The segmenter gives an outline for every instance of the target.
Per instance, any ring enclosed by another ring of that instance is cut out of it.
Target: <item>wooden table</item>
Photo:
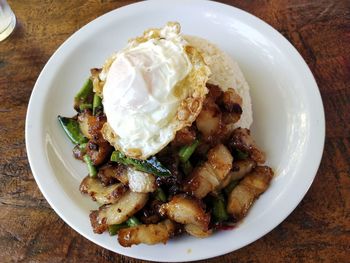
[[[350,262],[350,11],[350,2],[345,0],[293,0],[255,1],[231,0],[226,2],[249,12],[261,18],[279,31],[299,50],[311,69],[317,81],[323,99],[327,120],[325,149],[321,165],[314,182],[306,196],[294,212],[282,223],[267,235],[250,245],[227,255],[202,262]],[[115,254],[94,244],[81,236],[62,221],[50,207],[41,194],[31,173],[26,154],[24,135],[25,118],[28,101],[35,82],[44,65],[52,54],[71,34],[96,17],[134,1],[81,1],[44,1],[40,0],[28,1],[9,1],[18,19],[17,27],[12,36],[0,44],[0,262],[143,262]]]

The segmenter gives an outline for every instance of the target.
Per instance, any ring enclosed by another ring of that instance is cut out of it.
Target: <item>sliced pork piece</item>
[[[96,116],[88,116],[88,132],[92,137],[91,141],[92,140],[97,143],[106,142],[107,142],[103,137],[101,130],[104,124],[106,123],[107,119],[105,115],[98,115]]]
[[[239,121],[242,114],[242,99],[238,93],[234,89],[228,88],[224,93],[218,86],[212,85],[208,85],[209,93],[203,104],[202,110],[196,120],[196,126],[203,136],[204,140],[212,144],[216,144],[227,140],[234,129],[235,123]]]
[[[138,171],[132,168],[128,168],[127,171],[129,189],[134,192],[145,193],[153,192],[155,191],[157,187],[156,183],[156,179],[154,175],[147,173]]]
[[[156,224],[140,225],[133,227],[123,229],[119,230],[118,235],[118,240],[120,244],[124,247],[128,247],[142,243],[146,244],[151,245],[159,243],[166,243],[174,234],[176,229],[175,224],[170,220],[168,219]]]
[[[127,190],[127,189],[124,185],[120,183],[107,186],[104,186],[98,179],[88,176],[83,179],[83,180],[80,185],[80,189],[81,193],[87,194],[91,196],[94,201],[96,201],[101,204],[108,204],[117,202],[123,195]]]
[[[128,179],[128,167],[121,164],[117,164],[119,165],[119,168],[115,174],[116,179],[117,179],[122,183],[125,185],[128,185],[129,180]]]
[[[144,207],[148,199],[148,194],[142,193],[138,193],[127,191],[115,204],[105,205],[99,208],[99,210],[93,211],[90,214],[90,218],[91,224],[95,233],[103,233],[107,229],[109,225],[122,223],[137,212]]]
[[[135,192],[144,193],[154,192],[157,187],[156,183],[156,179],[154,175],[147,173],[138,171],[133,168],[129,167],[119,164],[107,164],[99,169],[98,176],[104,184],[108,185],[108,183],[113,182],[117,180],[129,187],[131,191]]]
[[[204,164],[199,166],[194,169],[189,178],[185,181],[184,186],[184,191],[200,199],[204,197],[210,192],[214,190],[220,183],[220,182],[217,178],[213,169],[208,163],[204,163]]]
[[[78,121],[80,129],[83,135],[90,140],[92,139],[92,135],[89,132],[89,117],[93,116],[92,115],[90,110],[85,110],[78,114]]]
[[[176,222],[187,225],[188,224],[192,224],[207,230],[210,220],[210,215],[205,212],[203,205],[201,201],[195,198],[184,195],[175,195],[170,202],[163,204],[160,208],[160,213],[165,216]]]
[[[110,156],[113,150],[113,148],[107,141],[95,143],[95,142],[91,140],[88,142],[87,149],[87,153],[90,157],[93,164],[97,166],[102,164],[106,162]]]
[[[86,155],[86,149],[82,147],[80,146],[82,145],[77,144],[73,149],[73,156],[77,159],[83,161],[84,159],[83,160],[85,153]]]
[[[233,165],[232,170],[229,174],[231,181],[235,180],[239,180],[252,171],[256,166],[257,165],[255,161],[250,159],[245,159],[247,160],[240,160],[233,162]]]
[[[198,116],[196,120],[196,124],[197,128],[202,134],[205,140],[211,141],[213,137],[221,132],[222,124],[221,117],[222,119],[222,114],[219,107],[218,106],[210,97],[207,97],[204,102],[202,110]]]
[[[93,116],[91,110],[84,110],[83,112],[79,113],[78,117],[78,121],[80,129],[84,136],[93,141],[96,143],[105,142],[105,141],[101,133],[101,130],[103,126],[106,121],[106,117],[104,115],[98,116]]]
[[[217,191],[222,189],[226,187],[229,183],[233,181],[242,179],[245,175],[249,174],[256,166],[256,162],[250,159],[245,159],[247,160],[242,160],[234,161],[232,167],[232,169],[226,177],[220,184],[216,189]]]
[[[139,219],[145,224],[154,224],[160,222],[162,218],[161,214],[159,212],[160,207],[163,203],[162,201],[155,199],[154,200],[148,201],[144,208],[138,214]]]
[[[199,199],[201,199],[214,190],[219,186],[221,182],[225,179],[232,167],[233,158],[231,154],[227,148],[222,144],[220,144],[208,151],[208,161],[198,167],[196,167],[184,184],[184,190],[188,193],[193,195]]]
[[[255,199],[267,189],[273,176],[273,172],[271,168],[267,166],[258,166],[249,174],[245,176],[241,182],[235,187],[229,195],[227,206],[227,211],[230,215],[234,216],[236,220],[243,218],[247,213],[249,209],[252,205]]]
[[[225,125],[228,125],[229,130],[232,131],[232,130],[231,126],[239,120],[242,114],[242,98],[236,93],[234,89],[230,88],[228,90],[224,92],[220,105],[223,110],[222,109],[223,115],[223,121]]]
[[[84,110],[83,112],[79,113],[78,117],[78,121],[81,132],[90,140],[86,148],[88,154],[94,165],[99,165],[107,161],[107,159],[110,155],[113,149],[109,143],[104,139],[101,133],[101,129],[103,125],[106,121],[106,117],[102,115],[103,116],[93,116],[90,110]]]
[[[209,97],[214,101],[217,103],[220,101],[223,95],[223,90],[217,85],[215,85],[207,83],[206,85],[209,91],[207,97]]]
[[[127,176],[126,179],[126,183],[124,183],[123,179],[123,174],[126,174],[126,166],[115,163],[107,163],[98,169],[98,173],[97,176],[104,185],[107,186],[111,184],[115,183],[118,181],[122,182],[123,184],[127,184]]]
[[[196,132],[193,126],[190,127],[185,127],[178,131],[177,131],[176,135],[174,139],[171,143],[172,146],[179,147],[192,144],[193,142],[196,138]]]
[[[241,114],[242,112],[242,99],[239,95],[234,89],[230,88],[222,94],[222,105],[226,112]]]
[[[205,238],[209,236],[213,233],[212,229],[205,229],[199,226],[192,224],[188,224],[184,226],[185,231],[192,236],[199,238]]]
[[[259,150],[250,134],[250,130],[241,128],[238,128],[233,131],[233,133],[229,143],[230,146],[233,151],[236,149],[249,154],[250,158],[260,164],[265,162],[265,153],[260,150]]]
[[[208,159],[207,163],[211,165],[215,174],[219,181],[223,180],[231,169],[232,167],[233,158],[228,149],[223,144],[219,144],[212,149],[208,152]]]
[[[90,70],[91,74],[91,78],[93,83],[93,89],[97,94],[102,95],[102,91],[104,83],[99,77],[99,75],[102,71],[102,69],[100,68],[94,68]]]

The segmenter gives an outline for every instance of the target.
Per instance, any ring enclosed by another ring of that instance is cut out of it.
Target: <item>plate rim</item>
[[[319,111],[319,120],[321,128],[318,132],[319,147],[318,155],[312,169],[312,175],[309,181],[305,183],[302,193],[299,193],[297,200],[288,210],[289,212],[285,214],[275,221],[279,221],[279,223],[270,228],[268,228],[261,234],[251,240],[244,243],[236,249],[227,249],[218,253],[212,253],[211,257],[203,256],[205,257],[198,256],[194,259],[181,259],[182,262],[187,261],[206,259],[226,254],[241,248],[259,239],[277,227],[281,223],[294,211],[306,194],[310,187],[317,173],[320,163],[321,163],[325,140],[325,122],[324,109],[319,89],[315,79],[310,69],[304,59],[292,44],[281,34],[271,26],[259,18],[245,11],[230,5],[204,0],[193,0],[189,1],[183,0],[178,0],[177,3],[206,4],[216,6],[238,12],[255,20],[260,24],[274,33],[276,37],[285,42],[291,51],[304,65],[310,81],[313,82],[313,86],[317,102],[320,106]],[[65,40],[55,51],[45,65],[39,75],[32,91],[28,105],[26,116],[25,129],[25,139],[27,155],[33,176],[41,192],[47,201],[59,217],[63,219],[72,229],[92,242],[106,249],[111,250],[102,244],[92,239],[82,231],[79,231],[77,227],[71,223],[69,219],[65,217],[57,207],[45,187],[40,181],[39,172],[34,156],[35,152],[31,143],[31,139],[33,136],[29,133],[33,125],[29,120],[32,114],[35,100],[38,100],[40,83],[44,77],[48,66],[55,57],[60,53],[62,49],[78,35],[78,33],[88,29],[92,23],[97,23],[105,17],[112,15],[116,15],[139,6],[150,5],[168,2],[176,2],[169,0],[150,0],[152,1],[137,2],[112,10],[94,19],[76,31]],[[140,259],[155,261],[160,259],[139,256],[135,257],[129,253],[117,252],[113,252]],[[176,260],[170,262],[180,262]]]

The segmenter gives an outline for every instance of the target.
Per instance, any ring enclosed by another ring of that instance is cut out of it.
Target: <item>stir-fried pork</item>
[[[228,201],[227,208],[227,212],[233,216],[238,220],[244,217],[253,203],[255,199],[267,189],[273,176],[273,170],[267,166],[258,166],[249,174],[245,176],[241,182],[233,189],[229,196]]]

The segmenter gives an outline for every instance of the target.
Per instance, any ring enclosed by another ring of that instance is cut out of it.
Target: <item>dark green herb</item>
[[[126,165],[134,167],[137,170],[148,173],[153,174],[157,176],[170,176],[171,172],[159,162],[159,160],[154,156],[151,157],[146,160],[141,160],[130,158],[126,156],[122,153],[118,151],[114,151],[111,156],[111,161],[117,162]]]

